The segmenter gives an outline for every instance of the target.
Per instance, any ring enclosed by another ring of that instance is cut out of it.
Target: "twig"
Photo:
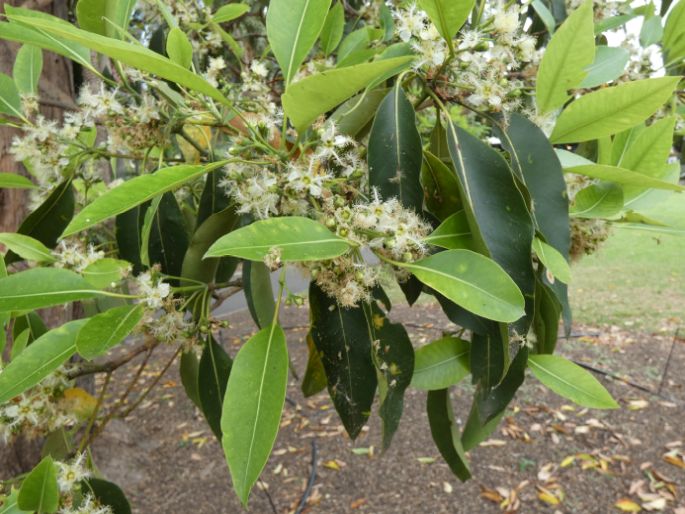
[[[660,394],[644,386],[631,381],[616,374],[605,370],[600,369],[576,360],[571,360],[576,364],[581,367],[593,372],[613,379],[621,382],[629,386],[647,393],[654,395],[661,396]]]
[[[311,452],[311,469],[309,478],[307,484],[306,488],[301,497],[300,501],[296,510],[296,514],[301,514],[306,505],[308,499],[311,494],[316,478],[317,448],[315,439],[312,439],[311,444],[312,451]]]
[[[147,340],[135,347],[128,352],[122,355],[110,358],[110,359],[100,363],[85,363],[82,365],[74,368],[67,374],[68,378],[72,379],[96,373],[110,373],[129,362],[139,355],[149,350],[153,350],[159,343],[158,341],[151,341]]]
[[[661,378],[657,394],[660,395],[664,384],[667,377],[670,365],[671,360],[675,349],[676,342],[680,340],[679,335],[679,327],[675,332],[669,352],[665,365]]]
[[[260,477],[259,481],[260,487],[260,488],[264,493],[267,498],[270,505],[271,509],[274,514],[278,514],[278,510],[267,488],[267,486]]]

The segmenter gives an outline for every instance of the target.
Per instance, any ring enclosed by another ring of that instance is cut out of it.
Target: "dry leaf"
[[[640,512],[641,508],[639,504],[629,499],[619,499],[614,505],[615,507],[624,512]]]

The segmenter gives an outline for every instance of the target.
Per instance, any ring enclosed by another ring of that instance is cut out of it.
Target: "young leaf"
[[[340,306],[313,282],[308,290],[312,323],[311,334],[317,349],[320,353],[327,379],[329,394],[347,432],[352,439],[356,439],[369,416],[377,385],[377,379],[371,355],[372,347],[372,339],[364,309],[360,307],[345,309]]]
[[[380,79],[390,77],[402,71],[413,61],[414,56],[391,58],[322,72],[305,78],[291,85],[282,97],[283,108],[297,130],[301,132],[305,129],[322,114],[334,108],[359,91],[375,83]]]
[[[232,21],[246,14],[250,9],[249,5],[241,3],[234,3],[230,4],[226,4],[220,7],[212,16],[212,20],[216,23],[223,23]]]
[[[546,48],[539,66],[536,85],[536,100],[538,111],[542,114],[549,112],[563,105],[569,99],[568,90],[577,87],[586,76],[585,68],[592,63],[595,55],[592,2],[586,1],[570,15],[554,34]]]
[[[157,53],[140,45],[117,40],[79,29],[65,23],[55,23],[39,18],[12,14],[8,14],[8,18],[12,21],[82,45],[104,55],[133,67],[156,75],[162,78],[206,95],[224,105],[231,106],[227,98],[203,78]]]
[[[415,363],[414,372],[411,383],[412,387],[424,390],[435,390],[444,389],[459,382],[469,374],[469,360],[470,346],[468,342],[454,337],[444,337],[419,348],[415,353]]]
[[[590,218],[610,218],[618,214],[623,209],[623,193],[620,187],[615,184],[609,183],[602,183],[598,184],[593,184],[581,190],[576,195],[570,213],[573,217]]]
[[[533,249],[535,253],[544,266],[550,271],[555,278],[566,284],[570,283],[571,275],[571,271],[567,259],[553,247],[547,244],[538,238],[535,238],[533,242]]]
[[[3,244],[10,250],[24,259],[39,262],[55,262],[56,258],[51,253],[49,249],[39,241],[31,237],[16,233],[0,233],[0,243]]]
[[[277,254],[282,262],[295,261],[323,260],[334,258],[348,251],[350,247],[346,241],[334,234],[321,224],[308,218],[292,216],[294,217],[272,218],[258,221],[234,231],[222,237],[213,244],[205,254],[205,258],[229,255],[255,261],[263,261],[266,256],[273,252]]]
[[[37,93],[39,81],[43,65],[42,52],[40,48],[30,45],[23,45],[17,53],[13,69],[13,77],[17,88],[20,93]]]
[[[68,270],[59,268],[34,268],[15,273],[5,278],[0,278],[0,312],[30,310],[58,305],[73,301],[91,298],[102,294],[80,275]]]
[[[7,75],[0,73],[0,112],[18,118],[23,118],[22,112],[21,101],[17,87],[13,79]]]
[[[202,411],[210,427],[217,438],[221,441],[222,433],[222,414],[227,388],[233,365],[233,361],[224,349],[210,336],[207,340],[200,361],[198,371],[198,394]]]
[[[38,338],[5,367],[0,377],[0,404],[3,404],[37,384],[60,366],[76,352],[75,340],[79,331],[88,320],[82,319],[69,322],[57,328],[50,330]]]
[[[411,264],[396,264],[408,269],[422,282],[473,313],[495,321],[513,322],[525,315],[523,295],[509,275],[493,260],[469,250],[448,250],[433,255]]]
[[[440,34],[446,41],[451,50],[453,47],[453,39],[470,14],[475,4],[475,0],[463,0],[459,1],[451,0],[419,0],[419,5],[428,15]]]
[[[589,93],[576,100],[565,109],[558,118],[550,139],[554,144],[582,142],[596,139],[617,133],[630,128],[644,121],[669,99],[681,79],[677,77],[660,77],[633,81]]]
[[[222,443],[231,474],[234,488],[243,504],[246,506],[250,491],[265,466],[277,435],[286,394],[288,367],[288,354],[285,335],[280,326],[274,324],[263,329],[252,337],[240,350],[235,360],[225,396],[221,423],[223,434]]]
[[[57,512],[59,505],[60,495],[57,478],[57,472],[53,461],[51,457],[47,456],[27,475],[23,482],[19,492],[17,506],[23,511],[34,511],[48,514]]]
[[[17,174],[6,172],[0,172],[0,189],[33,189],[37,187],[27,178],[23,176]]]
[[[430,390],[427,397],[427,411],[432,437],[438,449],[453,473],[462,481],[468,480],[471,476],[469,466],[455,421],[448,389]]]
[[[661,180],[657,178],[627,169],[615,166],[596,164],[592,164],[576,166],[565,168],[565,172],[578,174],[597,179],[635,187],[679,191],[685,190],[683,186]]]
[[[74,234],[99,223],[111,217],[125,212],[163,193],[174,190],[181,185],[204,174],[215,170],[224,165],[225,160],[207,165],[181,165],[164,168],[148,175],[141,175],[126,181],[118,187],[108,190],[85,207],[67,226],[62,235],[64,237]]]
[[[325,21],[320,34],[321,47],[326,57],[330,55],[340,43],[343,37],[345,20],[344,15],[344,9],[341,2],[336,1],[326,16]]]
[[[192,62],[193,52],[193,48],[188,38],[184,32],[177,27],[172,27],[167,37],[166,48],[167,54],[172,61],[186,69],[189,68]]]
[[[534,375],[545,385],[556,393],[584,407],[603,409],[612,409],[620,407],[609,393],[591,373],[574,363],[562,357],[553,355],[531,355],[528,360],[529,366]]]
[[[145,311],[141,304],[136,305],[126,305],[108,310],[89,319],[80,331],[76,339],[75,345],[79,354],[86,359],[91,360],[98,356],[103,355],[110,349],[124,340],[141,320]]]
[[[630,52],[624,48],[618,47],[597,46],[594,62],[589,66],[585,68],[587,75],[581,83],[579,87],[584,88],[593,88],[616,79],[621,76],[630,58]]]
[[[472,241],[471,232],[466,214],[462,209],[447,218],[428,236],[424,240],[426,243],[448,249],[472,249],[473,242]]]
[[[271,0],[267,13],[267,18],[266,22],[268,39],[274,54],[281,68],[287,86],[292,80],[304,60],[319,36],[327,16],[330,0]]]
[[[368,145],[369,184],[378,190],[381,196],[386,199],[397,197],[402,205],[417,212],[421,211],[423,203],[423,193],[420,183],[420,175],[422,163],[422,141],[416,125],[416,116],[412,105],[398,82],[381,104],[376,115],[371,132]]]

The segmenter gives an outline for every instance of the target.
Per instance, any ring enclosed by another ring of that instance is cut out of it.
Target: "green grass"
[[[612,234],[596,254],[582,259],[573,269],[573,277],[570,289],[571,301],[576,321],[595,325],[610,324],[637,330],[656,332],[663,330],[671,331],[674,324],[685,324],[685,236],[663,235],[648,231],[624,229],[616,224]],[[644,214],[685,229],[685,194],[673,194],[655,208]]]

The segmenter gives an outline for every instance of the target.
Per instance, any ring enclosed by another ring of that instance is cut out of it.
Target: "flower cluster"
[[[426,255],[427,249],[423,241],[431,227],[412,211],[404,208],[397,199],[382,201],[374,191],[374,199],[368,203],[360,203],[350,206],[340,197],[330,198],[324,203],[322,222],[330,229],[360,247],[368,247],[377,255],[390,261],[413,262],[420,259]],[[378,282],[381,276],[381,268],[365,262],[360,252],[353,252],[331,260],[306,264],[317,284],[344,307],[353,307],[361,301],[368,300],[372,289]],[[399,280],[407,279],[407,274],[400,268],[393,268]]]
[[[63,370],[58,370],[46,378],[38,385],[28,390],[4,404],[0,404],[0,438],[6,443],[19,434],[29,438],[42,437],[55,430],[70,427],[77,423],[77,417],[68,407],[68,403],[63,401],[66,391],[73,386],[72,381],[68,380]]]
[[[412,47],[421,58],[415,65],[419,68],[434,68],[440,66],[445,60],[448,54],[448,46],[428,17],[425,11],[421,9],[414,3],[404,8],[399,8],[392,11],[395,22],[395,29],[400,40],[406,43],[410,43]]]
[[[70,244],[67,240],[61,240],[57,248],[53,253],[57,260],[55,267],[72,269],[80,273],[92,264],[104,258],[106,254],[101,250],[96,250],[93,245],[88,245],[85,250],[82,244],[77,241]]]
[[[57,476],[60,495],[60,507],[59,514],[113,514],[113,509],[109,506],[103,505],[91,494],[83,490],[82,482],[91,476],[91,472],[86,466],[87,457],[85,453],[81,453],[72,460],[68,462],[60,461],[55,461],[55,465],[57,469]]]

